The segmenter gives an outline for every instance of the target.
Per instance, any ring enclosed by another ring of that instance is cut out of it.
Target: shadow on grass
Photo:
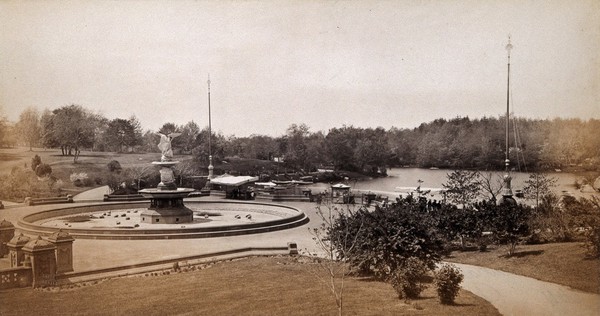
[[[9,153],[0,153],[0,161],[12,161],[19,160],[20,158],[18,155]]]
[[[414,298],[410,298],[406,300],[409,301],[414,301],[416,302],[424,300],[437,299],[437,297],[435,296],[423,296],[419,295],[421,296]]]
[[[84,158],[82,157],[89,158],[111,158],[112,156],[107,153],[105,154],[92,154],[84,153],[86,154],[81,154],[77,157]],[[75,156],[71,155],[63,155],[59,152],[57,153],[47,155],[50,157],[56,157],[71,158],[71,159]]]
[[[357,274],[353,275],[351,273],[351,277],[352,275],[357,280],[361,282],[381,282],[381,280],[376,278],[373,276],[366,276]]]
[[[536,256],[540,255],[544,253],[544,250],[531,250],[533,251],[529,251],[517,252],[512,255],[504,254],[505,255],[501,255],[498,257],[505,258],[520,258],[528,256]]]
[[[451,306],[455,306],[462,307],[475,306],[474,304],[462,303],[455,303],[448,305]]]

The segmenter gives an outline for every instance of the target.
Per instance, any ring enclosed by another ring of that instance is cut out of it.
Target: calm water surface
[[[453,170],[438,170],[415,168],[394,168],[388,170],[388,177],[382,178],[377,178],[360,181],[349,181],[348,185],[352,186],[352,190],[369,191],[381,194],[396,196],[399,194],[397,187],[409,187],[416,188],[419,184],[420,179],[422,188],[442,188],[442,184],[447,182],[447,176]],[[568,173],[558,173],[554,172],[547,175],[557,179],[557,186],[552,190],[559,195],[563,191],[567,191],[577,196],[583,195],[573,186],[576,179],[578,179],[576,175]],[[511,172],[513,192],[522,188],[526,185],[524,183],[528,178],[530,174],[521,172]],[[329,184],[320,183],[313,186],[316,190],[322,190],[329,189]],[[494,172],[494,177],[498,176],[502,176],[505,172]]]

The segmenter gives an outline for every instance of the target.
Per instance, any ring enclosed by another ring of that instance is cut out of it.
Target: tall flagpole
[[[510,111],[509,107],[510,103],[510,52],[513,47],[510,40],[510,34],[508,40],[508,44],[506,45],[506,49],[508,53],[508,61],[507,66],[508,70],[507,75],[507,95],[506,116],[505,139],[505,164],[504,187],[502,190],[502,194],[501,203],[516,204],[516,202],[513,197],[511,186],[510,166],[509,153],[509,131]]]
[[[211,127],[211,116],[210,95],[210,83],[211,83],[210,79],[210,75],[208,75],[208,81],[207,79],[208,89],[208,104],[209,116],[208,114],[209,121],[209,125],[208,132],[209,130],[208,141],[209,158],[208,175],[208,180],[210,181],[213,177],[213,170],[214,168],[212,162],[211,140],[212,136]]]

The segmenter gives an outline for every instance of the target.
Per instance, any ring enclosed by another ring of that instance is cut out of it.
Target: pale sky
[[[306,123],[313,132],[349,124],[360,127],[412,128],[437,118],[500,116],[506,108],[507,60],[505,47],[508,35],[512,37],[511,70],[512,109],[517,116],[536,118],[575,117],[584,119],[600,117],[600,1],[447,1],[37,1],[0,1],[0,105],[5,116],[13,122],[26,107],[54,109],[68,104],[79,104],[110,119],[137,116],[145,129],[156,130],[165,123],[184,124],[192,120],[204,128],[208,123],[207,76],[211,78],[212,129],[226,135],[247,136],[251,134],[282,135],[291,123]]]

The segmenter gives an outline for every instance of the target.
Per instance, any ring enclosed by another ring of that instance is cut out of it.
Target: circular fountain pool
[[[296,227],[308,222],[306,215],[298,209],[293,207],[275,204],[225,201],[186,201],[186,206],[193,211],[193,220],[188,223],[176,224],[144,223],[140,215],[147,207],[147,203],[91,204],[93,205],[63,207],[27,215],[20,219],[18,224],[23,231],[27,233],[47,235],[59,230],[65,231],[75,238],[104,239],[163,239],[216,237],[268,232]]]

